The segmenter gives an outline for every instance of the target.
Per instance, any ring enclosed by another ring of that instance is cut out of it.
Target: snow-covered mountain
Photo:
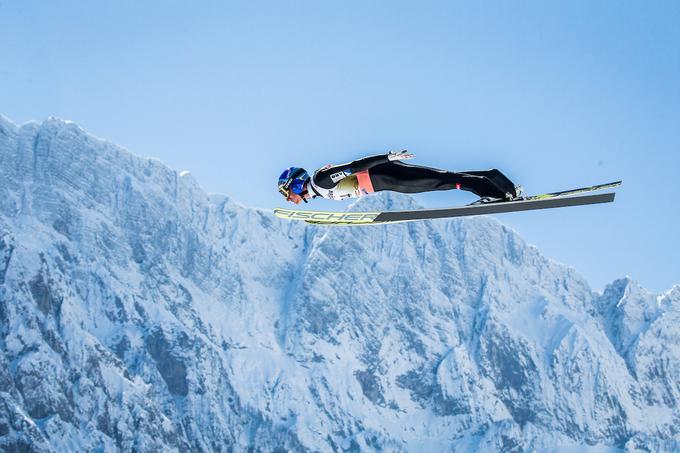
[[[88,135],[74,124],[55,119],[17,126],[0,115],[0,447],[10,451],[466,451],[603,450],[680,451],[680,285],[661,295],[650,294],[630,279],[617,280],[598,295],[576,271],[548,259],[495,219],[475,218],[356,228],[325,228],[278,220],[270,212],[244,207],[225,196],[204,194],[192,177]],[[415,205],[410,197],[382,194],[360,200],[355,209],[407,208]]]

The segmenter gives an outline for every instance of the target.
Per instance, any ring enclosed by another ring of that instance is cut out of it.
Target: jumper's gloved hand
[[[407,150],[404,150],[400,151],[396,151],[398,152],[393,151],[388,153],[388,160],[390,161],[403,160],[412,159],[416,156],[415,155],[407,152]]]

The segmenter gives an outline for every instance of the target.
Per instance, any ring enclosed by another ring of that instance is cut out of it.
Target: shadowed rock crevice
[[[354,374],[361,387],[363,393],[366,398],[374,404],[385,407],[385,403],[384,390],[379,378],[376,374],[374,370],[357,370]]]
[[[41,312],[45,315],[50,315],[58,318],[60,314],[63,299],[60,293],[55,288],[53,281],[52,281],[41,272],[33,277],[29,282],[30,291],[34,301]]]
[[[168,339],[162,331],[159,329],[153,331],[146,339],[146,346],[147,350],[156,363],[158,371],[167,385],[169,392],[178,396],[185,396],[188,394],[187,367],[176,351],[177,345],[172,339]],[[183,342],[186,342],[186,335],[180,334],[184,336]]]
[[[7,273],[15,246],[12,236],[8,234],[4,234],[0,233],[0,285],[5,284],[5,277]]]

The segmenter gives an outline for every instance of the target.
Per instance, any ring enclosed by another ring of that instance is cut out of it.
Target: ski
[[[615,193],[605,193],[603,194],[548,198],[544,199],[503,202],[474,205],[451,208],[428,209],[404,211],[362,212],[335,212],[294,210],[277,208],[273,211],[277,217],[290,220],[303,220],[307,223],[329,225],[370,225],[456,217],[492,214],[584,205],[606,203],[614,201]]]
[[[620,186],[621,180],[616,182],[558,192],[529,196],[515,201],[484,203],[458,207],[401,211],[363,212],[336,212],[300,210],[276,208],[273,212],[277,217],[290,220],[301,220],[311,224],[330,225],[372,225],[444,218],[484,215],[575,206],[579,206],[614,202],[615,193],[590,194],[584,193]]]

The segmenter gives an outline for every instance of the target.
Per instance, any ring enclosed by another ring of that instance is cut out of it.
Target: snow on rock
[[[55,119],[18,126],[0,115],[0,446],[6,450],[199,451],[472,451],[671,451],[680,449],[679,419],[680,379],[680,286],[654,296],[629,279],[616,280],[599,295],[573,270],[546,258],[500,222],[486,217],[352,228],[327,228],[279,220],[268,211],[248,208],[223,195],[207,195],[187,172],[175,172],[158,161],[140,158],[113,144],[88,135],[75,124]],[[409,209],[417,206],[411,197],[385,193],[358,200],[352,210]]]

